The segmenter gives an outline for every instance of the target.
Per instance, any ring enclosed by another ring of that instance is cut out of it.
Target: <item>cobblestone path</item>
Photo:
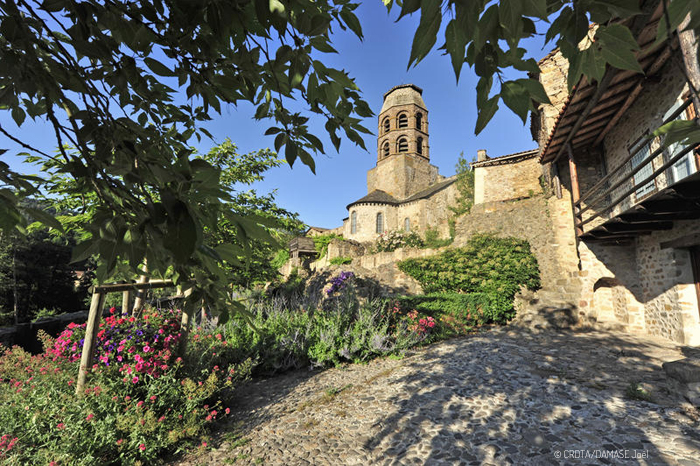
[[[679,348],[671,342],[616,333],[596,332],[585,333],[549,332],[535,334],[507,328],[439,343],[414,352],[400,360],[387,359],[320,372],[301,371],[249,384],[238,390],[231,418],[236,421],[217,433],[214,450],[182,460],[179,464],[351,465],[396,464],[512,464],[521,465],[574,464],[645,464],[700,465],[700,430],[697,411],[665,392],[665,377],[660,363],[684,357]],[[627,398],[626,391],[633,382],[651,391],[655,402]]]

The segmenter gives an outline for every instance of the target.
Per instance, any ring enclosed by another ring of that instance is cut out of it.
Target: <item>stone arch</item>
[[[400,153],[404,152],[408,152],[408,140],[406,137],[402,137],[397,140],[397,152]]]
[[[419,112],[415,114],[416,128],[417,129],[422,131],[422,126],[423,114]]]
[[[382,146],[382,156],[384,157],[388,157],[390,154],[390,145],[388,141],[385,141]]]
[[[390,130],[390,119],[389,117],[385,117],[382,123],[382,125],[384,133],[388,133]]]
[[[357,211],[352,211],[351,214],[351,234],[356,234],[357,232]]]
[[[411,230],[410,222],[410,218],[408,217],[407,216],[404,220],[404,231],[406,232],[410,232]]]
[[[423,139],[422,137],[418,137],[416,143],[416,151],[418,155],[422,155],[423,153]]]
[[[403,112],[398,115],[398,123],[397,127],[400,128],[408,128],[408,115],[404,112]]]

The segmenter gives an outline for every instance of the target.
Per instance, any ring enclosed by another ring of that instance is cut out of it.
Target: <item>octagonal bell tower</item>
[[[426,188],[437,181],[438,169],[429,163],[428,112],[422,97],[422,88],[412,84],[405,84],[394,87],[384,94],[384,100],[378,119],[377,166],[368,172],[368,192],[382,190],[399,199],[404,199]]]

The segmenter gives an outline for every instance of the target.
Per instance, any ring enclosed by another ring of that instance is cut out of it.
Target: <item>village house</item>
[[[700,345],[700,187],[699,158],[693,147],[674,144],[663,148],[661,137],[652,136],[655,130],[668,121],[695,118],[698,102],[685,76],[689,76],[695,89],[700,88],[696,43],[691,31],[681,33],[670,42],[656,43],[656,32],[664,10],[660,2],[655,11],[631,19],[628,24],[641,48],[637,55],[645,74],[608,68],[600,82],[589,82],[584,76],[569,95],[566,86],[567,63],[556,49],[542,60],[540,79],[550,97],[551,105],[541,105],[532,122],[533,134],[540,146],[539,161],[564,209],[578,260],[577,268],[568,272],[579,281],[579,308],[585,315],[599,321],[620,323],[630,331],[651,334],[689,345]]]

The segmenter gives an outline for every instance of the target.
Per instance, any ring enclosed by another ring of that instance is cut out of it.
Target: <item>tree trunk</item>
[[[136,293],[132,314],[134,317],[138,317],[141,313],[143,305],[144,298],[147,291],[145,290],[138,290]],[[142,268],[143,274],[139,277],[138,283],[148,283],[149,279],[147,275],[148,270],[148,266],[145,260]]]

